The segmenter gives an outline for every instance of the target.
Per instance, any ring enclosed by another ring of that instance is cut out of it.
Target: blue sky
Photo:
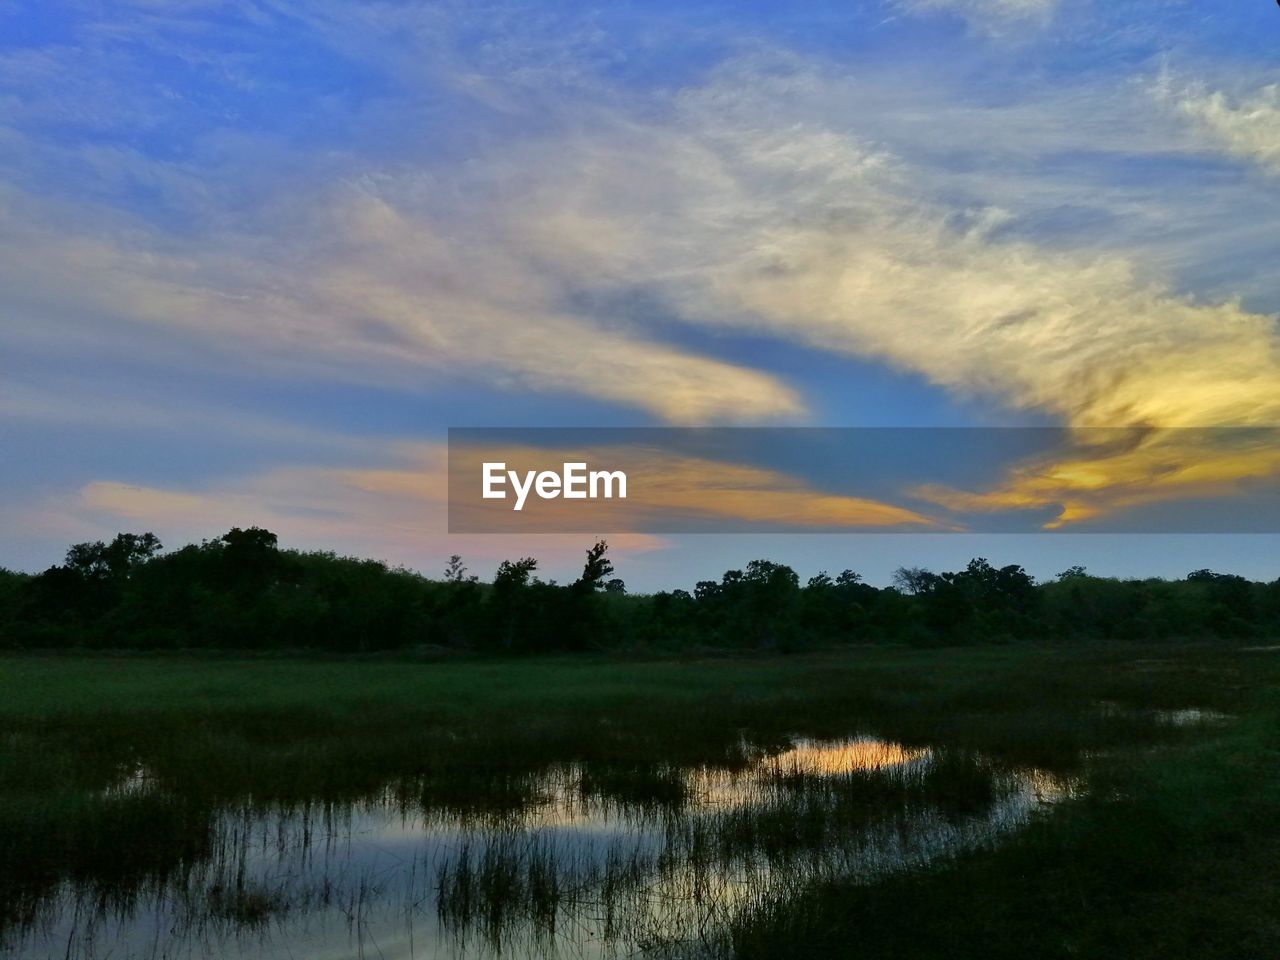
[[[882,0],[878,2],[569,4],[141,1],[0,3],[0,565],[36,570],[58,560],[67,542],[150,528],[171,546],[254,522],[272,527],[287,544],[375,555],[431,572],[460,551],[482,575],[511,553],[540,554],[555,577],[572,573],[583,538],[447,537],[440,449],[447,427],[738,424],[857,426],[1208,426],[1280,424],[1280,291],[1271,280],[1280,250],[1280,77],[1273,66],[1280,12],[1270,3]],[[1202,565],[1275,579],[1276,537],[1071,535],[1070,526],[1042,536],[615,537],[618,569],[636,588],[686,585],[764,554],[802,570],[853,567],[882,583],[900,563],[952,568],[979,554],[1048,576],[1076,562],[1102,573],[1179,575]],[[1209,484],[1275,483],[1273,465],[1218,460],[1167,497],[1192,509]],[[1109,483],[1130,490],[1145,461],[1106,462]],[[973,495],[1024,497],[1026,477]],[[1037,484],[1034,496],[1057,503],[1070,492]]]

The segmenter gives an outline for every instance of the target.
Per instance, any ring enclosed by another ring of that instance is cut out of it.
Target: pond
[[[466,785],[446,799],[401,780],[358,800],[258,805],[251,796],[204,816],[200,837],[162,866],[120,885],[89,874],[64,880],[23,923],[10,930],[4,947],[17,958],[341,958],[713,956],[723,951],[722,933],[737,915],[786,898],[824,877],[866,880],[929,863],[956,851],[996,842],[1078,787],[1043,770],[1002,766],[979,754],[857,737],[833,740],[794,739],[765,746],[743,740],[724,764],[690,766],[563,763]],[[117,802],[154,799],[165,787],[141,767],[124,772],[110,791]]]

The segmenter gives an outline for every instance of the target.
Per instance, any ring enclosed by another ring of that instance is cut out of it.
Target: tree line
[[[832,644],[903,643],[923,646],[1039,640],[1280,637],[1280,579],[1266,584],[1204,568],[1178,580],[1101,578],[1077,566],[1039,584],[1019,565],[996,567],[979,557],[958,571],[936,573],[922,568],[900,568],[887,588],[873,587],[854,571],[817,574],[803,583],[792,567],[760,559],[684,590],[632,596],[614,573],[604,540],[589,547],[580,577],[568,584],[542,580],[534,557],[503,561],[488,583],[469,573],[461,557],[453,556],[439,580],[370,560],[280,548],[275,533],[254,526],[166,553],[153,533],[121,533],[113,539],[70,546],[63,563],[34,576],[0,569],[0,646],[21,649],[67,648],[382,651],[431,647],[513,654],[601,649],[740,649],[785,652]]]

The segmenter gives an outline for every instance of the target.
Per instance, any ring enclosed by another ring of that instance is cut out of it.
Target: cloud
[[[644,496],[611,503],[612,509],[591,513],[590,530],[574,522],[540,523],[538,515],[513,516],[501,536],[448,534],[448,467],[445,447],[436,444],[404,443],[383,451],[384,464],[357,467],[291,466],[222,479],[199,489],[96,480],[83,485],[68,502],[62,495],[24,510],[46,528],[80,539],[125,527],[154,529],[165,542],[174,544],[218,535],[233,526],[261,525],[275,531],[287,545],[315,549],[342,548],[431,571],[455,551],[482,562],[529,554],[559,565],[578,561],[585,541],[605,533],[619,557],[662,548],[666,541],[648,534],[632,532],[673,516],[680,523],[784,524],[817,529],[843,525],[877,528],[945,529],[915,511],[872,500],[814,490],[799,478],[777,471],[656,451],[528,451],[526,458],[509,448],[496,453],[520,462],[582,458],[628,470],[633,491],[644,486]]]
[[[1056,249],[1000,238],[1000,228],[1012,214],[996,207],[959,210],[923,193],[911,166],[834,125],[814,103],[844,100],[847,82],[810,70],[729,70],[716,82],[685,92],[670,123],[607,130],[603,142],[573,143],[557,157],[515,221],[565,276],[658,289],[683,322],[713,329],[764,333],[838,354],[879,359],[964,395],[989,397],[1014,408],[1043,411],[1072,426],[1280,424],[1280,346],[1274,316],[1251,312],[1234,301],[1203,302],[1177,292],[1133,256]]]
[[[110,326],[150,351],[148,326],[172,337],[204,339],[219,353],[284,374],[302,367],[351,380],[412,389],[468,375],[510,389],[577,394],[646,411],[671,422],[747,421],[800,417],[805,409],[798,392],[744,363],[726,362],[573,309],[570,294],[532,251],[510,245],[487,183],[468,182],[467,169],[439,169],[420,153],[410,165],[379,157],[398,129],[421,119],[423,91],[450,75],[466,97],[486,98],[448,47],[467,21],[485,22],[489,13],[346,5],[290,13],[256,4],[192,3],[136,10],[128,18],[85,12],[65,43],[0,52],[0,183],[0,274],[9,308],[37,324]],[[368,142],[339,149],[289,144],[292,123]],[[247,97],[279,98],[286,91],[307,105],[271,116]],[[485,56],[526,69],[531,58],[487,43]],[[331,55],[324,72],[288,67],[291,55],[305,61],[319,49]],[[365,99],[359,86],[383,71],[392,94]],[[415,196],[387,199],[381,189],[395,180],[411,181]],[[420,202],[427,191],[465,202],[450,208]],[[332,96],[330,71],[352,81],[348,95]]]
[[[902,157],[860,134],[863,82],[793,57],[751,54],[721,66],[704,81],[666,96],[574,93],[545,115],[536,129],[452,166],[348,156],[343,177],[315,169],[292,185],[278,181],[264,207],[220,206],[179,229],[84,201],[63,211],[11,189],[0,212],[0,279],[9,293],[43,309],[114,318],[141,341],[138,325],[194,336],[279,371],[310,363],[343,377],[409,388],[464,372],[509,388],[579,394],[683,423],[803,418],[807,408],[799,392],[773,373],[681,344],[680,330],[729,334],[759,333],[840,354],[881,360],[954,391],[1052,415],[1074,425],[1260,423],[1280,417],[1274,319],[1225,298],[1200,303],[1125,252],[1060,249],[1006,239],[1001,229],[1018,215],[978,196],[958,207],[936,158]],[[968,144],[986,138],[1008,151],[1007,110],[967,111]],[[1024,140],[1048,124],[1023,107],[1019,129]]]
[[[1270,84],[1250,95],[1233,98],[1222,92],[1193,89],[1176,92],[1170,90],[1167,79],[1162,87],[1165,96],[1172,100],[1178,112],[1190,121],[1209,146],[1228,155],[1255,163],[1272,173],[1280,173],[1280,85]]]
[[[981,492],[963,491],[933,484],[913,490],[914,495],[952,510],[971,513],[988,513],[1055,508],[1058,513],[1044,525],[1047,530],[1061,529],[1156,504],[1190,500],[1228,500],[1239,493],[1274,489],[1280,477],[1280,456],[1273,431],[1178,430],[1134,431],[1082,431],[1077,435],[1078,449],[1014,466],[1002,482]],[[1254,522],[1264,524],[1260,513]]]
[[[736,532],[772,527],[805,530],[855,529],[865,531],[896,531],[937,532],[952,528],[912,509],[877,499],[815,488],[802,478],[782,471],[739,462],[664,450],[641,444],[600,444],[577,448],[542,448],[461,441],[454,444],[450,457],[451,487],[450,522],[454,529],[486,532],[626,530]],[[482,463],[509,463],[513,469],[558,471],[565,462],[623,471],[627,478],[627,498],[583,502],[560,499],[528,502],[518,515],[506,501],[484,500],[481,493]]]
[[[1009,232],[1037,195],[1072,196],[1043,167],[1045,130],[1057,155],[1099,157],[1103,151],[1175,152],[1178,146],[1104,99],[1027,92],[1008,108],[937,99],[941,87],[909,87],[892,101],[861,75],[788,56],[748,54],[677,90],[635,91],[579,78],[544,100],[504,87],[500,71],[479,80],[455,70],[455,88],[473,90],[501,137],[478,121],[443,148],[386,149],[387,140],[292,152],[271,138],[212,137],[233,160],[160,163],[86,146],[80,159],[105,179],[135,181],[187,199],[156,213],[123,203],[117,190],[90,198],[12,188],[0,198],[0,284],[34,318],[79,316],[145,348],[159,331],[177,336],[237,356],[273,374],[309,363],[340,376],[407,388],[464,373],[504,387],[578,394],[675,422],[752,421],[806,416],[800,391],[769,370],[767,349],[750,360],[716,358],[717,336],[749,334],[892,365],[965,397],[981,396],[1075,426],[1272,424],[1280,420],[1280,354],[1274,317],[1228,296],[1194,297],[1138,250],[1117,249],[1111,237],[1067,243]],[[1248,100],[1186,97],[1186,113],[1226,148],[1268,163],[1276,94],[1265,91]],[[397,45],[389,102],[353,108],[352,127],[363,132],[390,118],[421,120],[412,56]],[[328,22],[329,38],[349,31],[351,56],[371,57],[396,10],[374,6]],[[991,22],[1049,16],[1053,3],[914,3]],[[18,84],[50,75],[50,61],[34,57],[12,66]],[[20,142],[34,157],[68,157],[23,125]],[[921,117],[902,151],[876,135],[907,123],[903,116]],[[1178,206],[1141,210],[1158,224]],[[258,191],[234,192],[242,174]],[[96,122],[92,109],[65,122]],[[1128,222],[1133,208],[1104,210]]]
[[[86,379],[75,381],[47,376],[38,387],[0,375],[0,423],[8,427],[19,425],[51,431],[87,428],[97,436],[136,437],[138,433],[165,443],[188,441],[194,435],[235,445],[243,453],[265,449],[282,453],[365,459],[382,451],[382,440],[310,427],[261,412],[230,408],[225,404],[191,402],[139,383],[131,394],[119,389],[119,385]]]
[[[658,289],[685,323],[714,329],[751,330],[836,353],[879,359],[963,395],[991,397],[1010,407],[1043,412],[1072,427],[1139,426],[1150,428],[1280,424],[1280,339],[1275,316],[1250,310],[1234,299],[1203,300],[1179,291],[1135,254],[1054,248],[1001,236],[1014,213],[994,206],[958,210],[926,192],[912,164],[861,140],[835,123],[815,104],[845,102],[855,84],[811,70],[755,64],[738,64],[702,88],[685,91],[670,123],[623,125],[561,154],[517,221],[565,274]],[[1143,462],[1097,454],[1095,475],[1110,476],[1114,494],[1088,506],[1078,490],[1062,485],[1028,494],[1023,479],[1013,478],[1009,494],[1037,504],[1067,501],[1063,523],[1141,500]],[[1195,464],[1145,487],[1153,500],[1204,493],[1207,476],[1219,485],[1256,476],[1256,460],[1202,449]]]
[[[838,231],[797,230],[776,238],[770,254],[723,264],[716,287],[767,326],[827,349],[880,358],[961,393],[991,396],[1013,407],[1046,411],[1075,426],[1151,425],[1178,426],[1280,422],[1280,363],[1274,319],[1243,310],[1238,303],[1201,304],[1144,280],[1124,257],[1049,254],[1023,243],[992,243],[982,234],[957,234],[936,220],[910,223],[887,219],[871,230],[859,225]]]
[[[224,479],[204,489],[182,489],[100,480],[84,484],[70,499],[59,496],[28,511],[38,515],[41,530],[55,530],[75,539],[106,535],[122,528],[154,530],[169,547],[220,535],[233,526],[261,525],[279,534],[283,546],[318,550],[341,549],[426,571],[440,570],[451,553],[462,553],[479,573],[488,573],[482,566],[515,556],[532,555],[545,562],[550,575],[574,573],[590,537],[582,535],[451,536],[447,533],[445,455],[442,447],[432,444],[403,444],[390,453],[394,465],[360,468],[309,466],[282,467],[255,474]],[[663,547],[663,540],[640,533],[610,537],[615,560]]]
[[[985,30],[992,30],[1020,22],[1048,23],[1056,10],[1059,0],[897,0],[897,6],[917,15],[923,15],[941,12],[950,13],[963,18],[972,25]]]
[[[220,351],[253,355],[267,349],[289,366],[311,358],[350,379],[407,385],[424,376],[442,377],[460,366],[527,389],[574,392],[651,411],[670,421],[754,420],[797,415],[804,409],[797,394],[766,374],[694,354],[615,329],[561,308],[554,278],[536,270],[509,249],[442,235],[437,225],[411,219],[357,186],[316,201],[301,201],[305,222],[283,237],[278,229],[230,234],[192,243],[142,230],[127,236],[69,235],[0,215],[5,226],[0,273],[9,291],[63,310],[73,308],[215,340]],[[69,274],[78,277],[74,286],[61,282]],[[326,238],[307,243],[301,234]],[[300,243],[312,249],[300,258]]]

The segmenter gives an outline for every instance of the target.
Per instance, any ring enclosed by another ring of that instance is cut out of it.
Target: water
[[[1041,770],[1004,768],[977,756],[859,737],[832,741],[796,740],[778,749],[742,743],[737,761],[720,766],[589,767],[564,763],[477,790],[475,800],[425,800],[401,782],[361,801],[261,808],[250,799],[212,815],[199,851],[124,888],[107,887],[88,876],[62,884],[25,928],[10,932],[7,950],[17,958],[399,958],[685,956],[716,952],[724,926],[737,914],[828,876],[871,880],[966,848],[996,842],[1075,787]],[[110,790],[115,798],[145,798],[164,787],[140,767],[126,772]]]
[[[1190,707],[1170,709],[1136,710],[1111,701],[1097,701],[1096,708],[1100,715],[1107,717],[1123,717],[1127,716],[1148,717],[1158,724],[1171,727],[1186,727],[1211,726],[1224,723],[1231,719],[1230,715],[1222,712],[1200,707]]]

